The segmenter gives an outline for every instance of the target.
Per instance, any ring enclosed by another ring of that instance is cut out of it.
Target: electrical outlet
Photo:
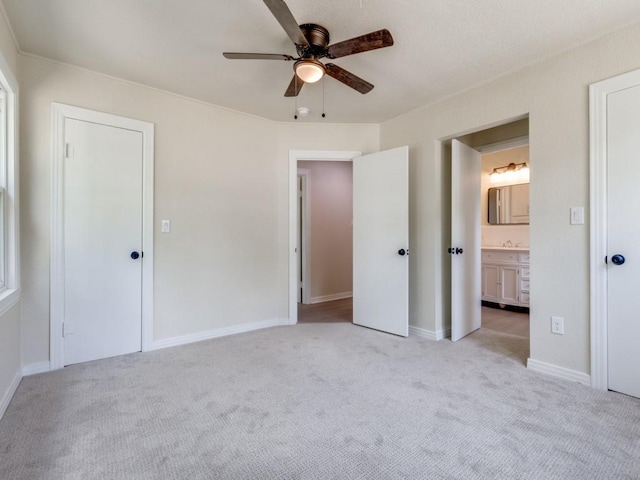
[[[555,334],[563,335],[564,333],[564,319],[561,317],[552,316],[551,319],[551,332]]]
[[[170,220],[162,220],[161,225],[161,232],[164,233],[169,233],[170,231]]]

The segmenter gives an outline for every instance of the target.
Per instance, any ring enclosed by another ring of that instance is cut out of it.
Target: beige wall
[[[447,268],[442,232],[449,228],[445,179],[448,165],[441,161],[439,141],[527,114],[530,120],[531,188],[531,277],[531,358],[580,372],[589,373],[589,225],[569,225],[569,207],[589,205],[588,84],[640,67],[637,46],[640,42],[640,23],[573,50],[432,105],[425,106],[384,123],[381,127],[381,142],[383,149],[409,143],[411,162],[411,243],[412,247],[411,296],[412,324],[432,331],[441,328],[447,321],[442,313],[446,308],[446,290],[438,286]],[[550,330],[550,315],[565,317],[565,336],[551,335]]]
[[[15,380],[17,375],[20,375],[21,360],[20,341],[20,304],[14,306],[8,311],[0,317],[0,403],[4,399],[6,394]],[[11,74],[19,80],[17,65],[17,52],[4,17],[0,13],[0,54],[10,70]]]
[[[288,149],[358,150],[378,148],[379,126],[292,125],[275,123],[49,61],[21,55],[20,72],[22,79],[21,140],[22,156],[23,310],[23,364],[28,365],[49,360],[49,331],[50,115],[51,101],[60,102],[155,123],[155,305],[154,339],[159,340],[255,322],[287,318],[288,302]],[[172,231],[168,234],[159,233],[160,219],[171,219]]]
[[[309,214],[309,244],[308,255],[310,266],[310,294],[312,302],[331,295],[348,294],[352,292],[353,235],[352,226],[353,200],[353,162],[329,161],[299,161],[297,167],[309,170],[308,210]]]

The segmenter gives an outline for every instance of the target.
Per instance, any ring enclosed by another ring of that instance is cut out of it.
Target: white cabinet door
[[[498,303],[499,299],[498,282],[499,284],[499,267],[496,265],[482,265],[482,300]]]
[[[481,217],[480,199],[481,153],[456,140],[452,140],[452,228],[451,281],[452,292],[451,319],[451,340],[456,341],[481,327],[481,235],[480,231]]]
[[[353,323],[359,325],[402,336],[408,336],[408,290],[409,286],[408,255],[409,243],[408,220],[408,146],[355,158],[353,164]]]
[[[499,303],[512,304],[519,304],[519,282],[518,267],[503,267],[500,267],[499,296]]]

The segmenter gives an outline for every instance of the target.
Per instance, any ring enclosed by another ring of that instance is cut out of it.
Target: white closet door
[[[640,397],[640,313],[640,296],[637,291],[640,278],[640,250],[638,246],[640,235],[640,198],[638,194],[638,181],[640,177],[640,163],[637,156],[640,151],[640,85],[613,93],[608,96],[607,181],[607,214],[608,230],[607,235],[608,317],[608,388],[629,395]]]
[[[65,124],[66,155],[64,170],[64,364],[68,365],[137,351],[141,351],[142,257],[142,133],[115,127],[71,119],[66,119]]]

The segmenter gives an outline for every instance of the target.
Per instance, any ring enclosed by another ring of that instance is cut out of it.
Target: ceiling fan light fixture
[[[314,83],[322,79],[326,72],[325,66],[319,61],[312,59],[303,59],[295,63],[294,68],[296,74],[304,83]]]

